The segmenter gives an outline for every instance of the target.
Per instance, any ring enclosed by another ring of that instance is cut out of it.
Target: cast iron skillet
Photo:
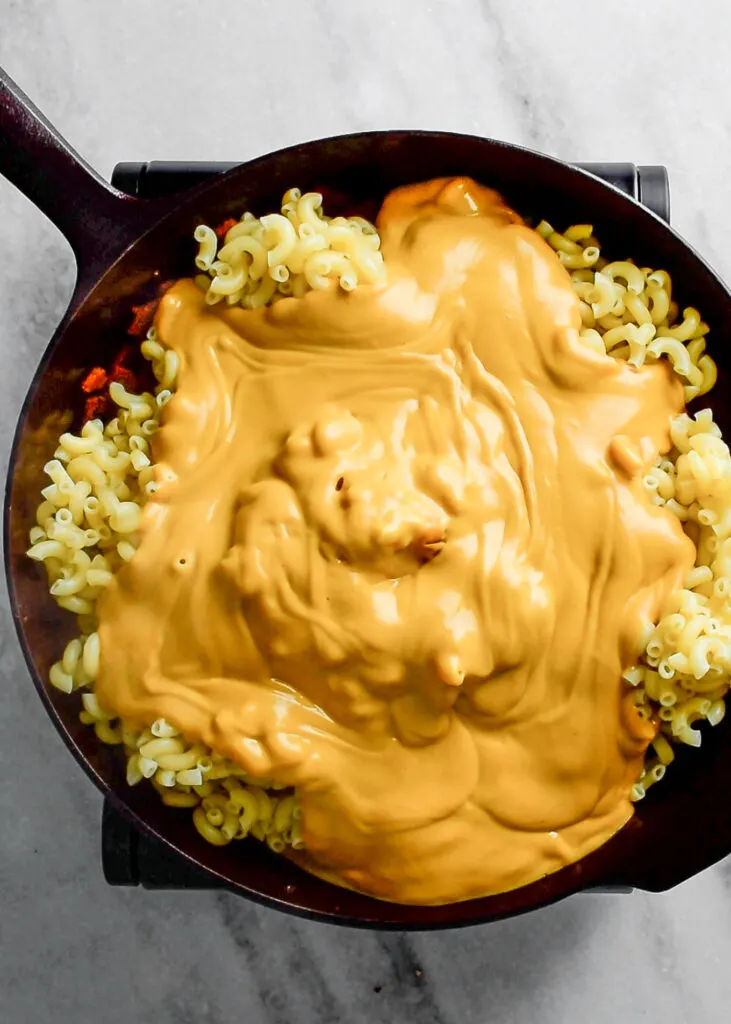
[[[468,174],[500,190],[526,218],[546,218],[557,224],[592,222],[607,252],[671,271],[682,300],[699,307],[711,327],[721,377],[710,401],[725,435],[731,436],[728,408],[731,356],[721,342],[731,320],[731,295],[713,271],[662,221],[627,196],[587,174],[548,157],[496,141],[446,133],[408,131],[363,133],[306,143],[251,161],[181,196],[158,202],[137,201],[112,189],[83,162],[13,84],[0,73],[0,170],[60,228],[74,248],[79,276],[70,307],[41,360],[20,416],[10,462],[5,507],[5,562],[13,616],[29,670],[49,716],[88,775],[140,829],[146,830],[238,892],[283,910],[355,926],[431,928],[477,923],[522,912],[589,888],[640,888],[657,892],[674,885],[731,853],[731,722],[705,734],[701,750],[681,751],[665,782],[652,790],[628,825],[597,853],[539,882],[502,895],[434,908],[388,904],[333,886],[308,875],[253,840],[219,849],[206,844],[193,829],[188,814],[164,807],[150,786],[126,787],[120,753],[103,746],[78,721],[78,701],[47,686],[48,671],[74,627],[49,597],[45,574],[23,555],[43,479],[41,468],[55,447],[58,410],[72,410],[79,426],[81,378],[90,367],[110,361],[124,342],[132,305],[151,298],[159,281],[188,274],[192,265],[192,231],[199,222],[217,223],[246,209],[270,211],[288,186],[332,188],[357,203],[380,200],[392,187],[440,175]]]

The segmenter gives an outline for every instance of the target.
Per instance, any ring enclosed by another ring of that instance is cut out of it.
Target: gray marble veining
[[[261,0],[216,6],[184,0],[0,0],[0,61],[89,161],[107,175],[118,159],[242,159],[309,137],[375,127],[431,127],[493,135],[569,158],[665,163],[671,174],[674,223],[723,274],[731,277],[731,249],[728,245],[731,81],[726,45],[731,19],[725,0],[625,0],[589,5],[569,0],[373,0]],[[721,1024],[731,1004],[731,861],[662,896],[582,896],[524,918],[460,932],[408,935],[346,931],[291,919],[223,894],[168,894],[106,888],[97,859],[100,800],[49,727],[22,665],[3,594],[0,633],[0,1020],[9,1024],[43,1024],[47,1021],[174,1024],[228,1022],[505,1022],[553,1024],[635,1022]],[[0,456],[4,473],[13,425],[36,362],[72,290],[74,265],[67,244],[31,205],[0,179],[0,345]]]

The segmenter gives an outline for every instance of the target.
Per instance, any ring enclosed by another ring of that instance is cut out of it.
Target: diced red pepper
[[[118,382],[129,392],[135,393],[137,388],[137,379],[135,373],[126,367],[115,365],[109,376],[109,383]]]
[[[107,372],[101,367],[94,367],[87,375],[84,379],[81,386],[83,391],[88,394],[100,391],[104,388],[107,382]]]
[[[141,358],[138,344],[129,343],[122,346],[115,358],[109,371],[101,367],[93,367],[83,379],[81,386],[82,391],[91,396],[85,402],[83,423],[97,417],[105,419],[115,415],[116,406],[109,396],[108,385],[117,381],[129,392],[135,394],[154,388],[155,382],[153,374],[147,360]],[[144,336],[152,323],[161,296],[175,283],[175,278],[159,283],[157,290],[158,297],[137,307],[132,307],[134,318],[128,333],[138,338]]]
[[[143,304],[139,306],[132,306],[133,320],[127,331],[128,334],[134,337],[140,338],[144,337],[151,326],[158,303],[156,299]]]
[[[93,419],[100,418],[104,419],[108,416],[110,400],[109,395],[96,395],[86,399],[84,410],[84,415],[83,422],[84,424]]]
[[[229,218],[225,220],[214,229],[215,233],[219,240],[222,240],[231,228],[235,226],[238,222],[235,218]]]
[[[157,285],[157,297],[138,306],[132,306],[133,320],[127,332],[131,337],[142,338],[146,335],[154,320],[160,298],[176,283],[176,279],[169,279]]]
[[[157,292],[158,300],[176,283],[177,279],[173,278],[162,282],[158,285]]]
[[[129,344],[125,344],[120,350],[114,360],[113,364],[113,368],[117,368],[128,364],[136,354],[136,346]]]

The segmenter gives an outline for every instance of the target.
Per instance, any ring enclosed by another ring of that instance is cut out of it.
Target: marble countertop
[[[216,6],[183,0],[0,0],[0,62],[88,160],[107,176],[117,160],[174,159],[240,160],[307,138],[368,128],[423,127],[479,133],[513,141],[568,159],[664,163],[670,170],[674,224],[727,278],[731,276],[731,248],[728,243],[731,85],[726,43],[731,17],[725,0],[624,0],[590,5],[564,0],[369,0],[265,0]],[[102,880],[98,855],[101,800],[50,729],[23,666],[2,591],[0,715],[0,1018],[11,1024],[156,1022],[410,1022],[544,1024],[726,1021],[731,1000],[731,860],[665,895],[583,895],[527,917],[461,932],[408,935],[347,931],[288,918],[227,895],[110,890]],[[73,260],[65,240],[26,200],[0,179],[0,345],[0,456],[4,476],[11,434],[30,376],[73,288]]]

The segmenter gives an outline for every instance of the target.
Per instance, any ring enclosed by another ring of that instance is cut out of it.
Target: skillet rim
[[[731,293],[722,278],[675,230],[652,211],[616,187],[575,166],[522,146],[464,133],[417,130],[351,132],[296,144],[253,158],[163,203],[149,201],[152,222],[88,284],[89,277],[80,272],[71,303],[43,352],[19,413],[9,457],[4,510],[4,559],[11,612],[28,670],[45,708],[62,739],[97,787],[131,823],[164,843],[187,860],[254,901],[312,919],[358,927],[429,930],[472,925],[533,910],[587,888],[592,882],[601,884],[603,879],[585,870],[594,854],[547,877],[549,885],[540,880],[512,891],[508,895],[524,893],[536,896],[495,914],[484,905],[499,898],[494,896],[444,905],[449,908],[474,908],[474,914],[455,912],[456,920],[405,920],[397,911],[422,912],[425,917],[441,908],[372,902],[395,910],[391,918],[373,920],[304,906],[260,891],[195,858],[139,815],[83,755],[49,698],[47,687],[37,672],[19,608],[11,550],[12,489],[15,481],[20,443],[32,403],[49,362],[73,320],[120,262],[146,237],[185,210],[266,165],[294,155],[358,141],[391,142],[416,137],[432,147],[458,141],[481,146],[493,161],[502,151],[521,155],[525,161],[551,168],[566,178],[566,192],[572,179],[590,180],[597,190],[613,193],[625,207],[633,207],[660,228],[707,279],[731,304]],[[607,884],[618,884],[605,876]]]

